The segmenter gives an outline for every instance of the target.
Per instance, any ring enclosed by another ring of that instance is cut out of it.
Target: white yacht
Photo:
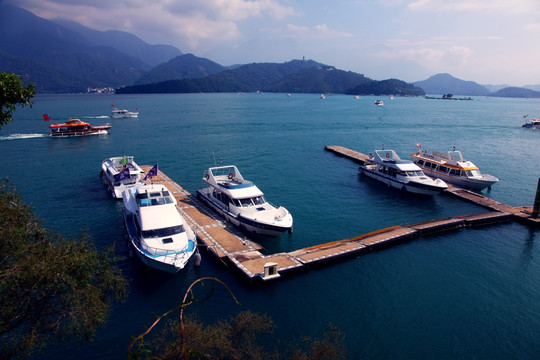
[[[235,165],[208,168],[203,177],[203,186],[197,192],[198,196],[227,220],[246,232],[269,236],[278,236],[287,231],[292,234],[293,226],[293,218],[287,209],[282,206],[278,208],[267,202],[262,191],[250,181],[244,179]]]
[[[121,199],[123,191],[129,188],[144,183],[141,175],[145,172],[135,163],[132,156],[123,156],[121,157],[113,157],[105,159],[102,163],[100,176],[102,179],[104,184],[111,193],[114,199]]]
[[[410,155],[414,163],[424,170],[427,175],[433,177],[438,178],[466,189],[477,190],[479,191],[489,187],[500,180],[496,177],[488,174],[482,174],[478,167],[470,161],[464,159],[460,151],[455,150],[455,146],[452,151],[448,151],[447,154],[436,152],[429,154],[424,150]]]
[[[184,268],[196,249],[196,235],[176,208],[176,200],[165,186],[161,184],[142,185],[131,188],[123,192],[124,211],[123,211],[125,227],[136,254],[147,266],[173,274]]]
[[[111,118],[134,118],[138,117],[139,113],[140,112],[132,112],[125,109],[122,109],[114,108],[111,113]]]
[[[435,195],[447,189],[448,185],[443,181],[439,179],[433,179],[425,175],[421,169],[410,160],[403,160],[398,156],[394,150],[375,150],[374,153],[370,153],[369,156],[359,168],[360,173],[377,180],[391,187],[410,193],[426,195]]]

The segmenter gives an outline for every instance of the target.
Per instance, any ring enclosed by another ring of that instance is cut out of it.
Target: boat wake
[[[91,119],[97,119],[110,118],[110,116],[108,115],[100,115],[96,116],[85,116],[80,118]]]
[[[0,136],[0,141],[15,140],[25,139],[34,138],[38,138],[47,137],[47,134],[9,134],[11,135],[6,135]]]

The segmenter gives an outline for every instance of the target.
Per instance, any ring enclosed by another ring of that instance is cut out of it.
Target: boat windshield
[[[465,170],[467,177],[481,177],[482,175],[479,169],[474,169],[470,170]]]
[[[183,225],[178,225],[176,226],[175,226],[164,228],[159,229],[147,230],[142,231],[142,236],[145,238],[157,238],[175,235],[184,232],[184,230]]]
[[[424,176],[424,173],[420,170],[416,170],[418,171],[406,171],[407,176],[412,176],[410,177],[419,176]]]
[[[265,203],[266,201],[264,197],[265,196],[255,196],[257,197],[240,199],[234,199],[240,204],[236,206],[246,207],[261,205]]]

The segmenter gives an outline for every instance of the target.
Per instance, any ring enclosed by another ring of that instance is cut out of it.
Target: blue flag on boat
[[[158,172],[158,164],[156,164],[149,170],[144,179],[145,181],[148,177],[157,176]]]
[[[123,180],[131,178],[130,177],[130,175],[129,168],[125,168],[117,174],[115,175],[113,175],[115,182],[119,182]]]

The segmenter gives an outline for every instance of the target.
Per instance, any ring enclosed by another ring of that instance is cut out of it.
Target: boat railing
[[[180,249],[169,249],[155,248],[147,245],[143,243],[140,244],[143,251],[152,257],[156,258],[159,257],[164,261],[168,258],[181,259],[188,256],[192,249],[194,245],[193,241],[189,240],[187,245]]]

